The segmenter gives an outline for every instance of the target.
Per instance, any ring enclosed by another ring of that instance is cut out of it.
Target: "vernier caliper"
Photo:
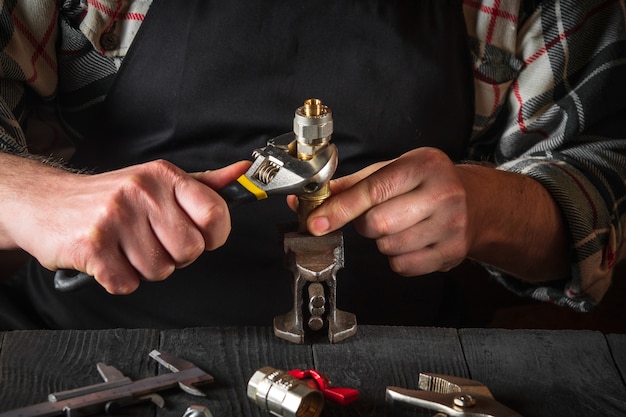
[[[69,417],[79,417],[96,414],[113,414],[122,407],[149,401],[162,408],[165,400],[155,392],[178,386],[186,392],[196,396],[205,396],[203,392],[194,386],[213,382],[213,377],[192,363],[153,349],[149,356],[173,372],[134,381],[112,366],[101,363],[97,363],[97,369],[105,382],[56,393],[49,394],[48,401],[0,413],[0,417],[40,417],[62,415]]]

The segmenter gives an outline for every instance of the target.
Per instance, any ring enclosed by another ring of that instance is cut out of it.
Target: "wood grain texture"
[[[103,382],[96,368],[98,361],[115,367],[131,378],[138,379],[154,375],[156,371],[156,364],[147,354],[158,345],[158,332],[146,330],[123,330],[88,331],[65,330],[61,331],[18,331],[4,333],[0,357],[0,412],[33,404],[47,401],[48,394]],[[136,407],[140,416],[151,415]]]
[[[416,390],[419,372],[435,372],[463,376],[467,376],[467,371],[460,343],[455,329],[430,328],[384,327],[368,326],[359,328],[356,336],[338,344],[321,343],[312,346],[316,369],[328,376],[335,385],[357,388],[360,392],[360,400],[349,408],[329,405],[326,415],[341,416],[380,416],[389,414],[385,401],[385,390],[387,386],[396,386]]]
[[[314,368],[322,372],[337,386],[345,386],[359,389],[361,396],[358,401],[348,406],[340,406],[327,401],[322,416],[382,416],[389,415],[385,402],[385,389],[389,384],[416,389],[419,372],[438,372],[464,376],[468,375],[457,333],[455,329],[411,328],[364,326],[359,329],[356,336],[338,344],[330,344],[322,338],[315,344],[295,345],[275,337],[270,328],[208,328],[164,331],[161,336],[161,347],[164,351],[177,352],[177,356],[192,361],[215,377],[216,382],[205,389],[207,398],[195,398],[183,393],[172,393],[167,398],[167,408],[158,411],[158,417],[169,417],[180,416],[189,405],[195,404],[207,406],[215,416],[268,416],[248,400],[246,390],[248,380],[257,369],[267,365],[282,370]]]
[[[269,417],[246,397],[247,382],[254,372],[265,365],[284,370],[316,368],[330,378],[334,385],[358,388],[362,398],[345,408],[327,401],[322,416],[432,416],[432,412],[389,409],[384,400],[385,387],[392,385],[416,390],[419,372],[432,372],[472,378],[488,385],[496,399],[526,416],[626,416],[626,386],[623,378],[626,368],[626,335],[609,335],[588,331],[463,329],[361,326],[355,337],[333,346],[323,338],[312,344],[295,345],[275,337],[271,328],[200,328],[173,330],[23,331],[0,333],[0,412],[45,401],[49,393],[102,382],[95,368],[97,361],[113,365],[129,377],[139,379],[170,372],[148,357],[148,353],[155,348],[191,362],[215,376],[215,383],[202,388],[207,397],[196,397],[177,389],[164,391],[165,409],[143,404],[123,409],[122,416],[145,417],[181,417],[190,404],[206,405],[217,417],[241,416]]]
[[[206,405],[216,417],[239,416],[268,416],[247,398],[246,388],[249,380],[256,370],[265,366],[271,366],[277,369],[286,370],[297,368],[312,368],[313,362],[310,345],[295,345],[275,337],[271,328],[250,328],[204,328],[164,331],[161,335],[161,348],[166,351],[175,352],[177,356],[193,362],[215,378],[215,383],[207,386],[203,390],[208,395],[204,398],[194,397],[182,392],[173,393],[167,397],[167,408],[158,411],[158,417],[173,416],[181,417],[185,409],[191,404]]]
[[[609,345],[612,355],[615,360],[616,365],[621,375],[622,381],[626,384],[626,334],[608,334],[607,337],[607,341]]]
[[[617,370],[604,335],[598,332],[587,331],[503,330],[477,329],[466,329],[459,332],[471,376],[489,387],[496,399],[527,417],[538,416],[626,416],[626,389]]]

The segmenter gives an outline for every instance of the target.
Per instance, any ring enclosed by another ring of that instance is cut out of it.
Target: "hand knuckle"
[[[390,251],[391,247],[389,239],[385,238],[378,238],[380,239],[376,239],[376,244],[378,249],[382,254],[386,255],[390,254],[391,250]]]
[[[393,197],[396,188],[394,184],[396,183],[393,175],[384,177],[374,178],[367,182],[367,195],[369,199],[372,206],[377,205]]]
[[[197,259],[204,252],[206,248],[206,244],[204,240],[198,232],[198,235],[195,235],[188,240],[187,244],[181,245],[182,250],[177,254],[173,256],[176,262],[180,266],[185,266]]]
[[[139,284],[137,280],[129,278],[127,274],[121,274],[118,272],[113,271],[105,265],[101,264],[97,264],[88,273],[93,276],[96,281],[109,293],[115,295],[127,295],[133,292],[137,289]]]
[[[173,273],[175,269],[175,265],[173,263],[169,263],[163,262],[155,268],[150,277],[150,281],[162,281],[166,279]]]
[[[370,229],[379,236],[384,236],[392,234],[396,229],[397,223],[395,218],[386,210],[378,210],[374,209],[370,210],[365,214],[366,222]]]
[[[97,225],[94,225],[85,232],[74,239],[72,241],[67,248],[67,252],[73,261],[74,265],[83,267],[89,263],[95,263],[101,256],[105,248],[104,239],[104,233],[101,227]]]
[[[448,164],[450,160],[448,156],[442,151],[436,148],[428,147],[416,149],[416,152],[420,152],[420,164],[422,169],[429,170],[434,170],[440,168],[443,164]]]
[[[163,159],[159,159],[152,161],[145,165],[147,169],[153,170],[157,173],[163,175],[179,175],[179,169],[175,165],[170,162]]]
[[[230,216],[227,208],[225,204],[216,204],[211,206],[206,207],[201,215],[200,228],[205,231],[205,250],[213,250],[223,245],[226,241],[231,229]]]
[[[188,261],[192,261],[198,258],[205,250],[205,244],[204,239],[197,238],[199,239],[194,239],[194,242],[189,245],[188,246],[187,254],[186,259]]]
[[[388,261],[390,268],[393,272],[401,276],[406,277],[412,276],[414,275],[404,260],[404,257],[400,256],[389,256]]]
[[[218,228],[223,227],[226,223],[230,224],[228,211],[223,204],[217,204],[205,207],[201,216],[199,216],[201,220],[201,224],[200,226],[204,229],[209,229],[209,230]]]

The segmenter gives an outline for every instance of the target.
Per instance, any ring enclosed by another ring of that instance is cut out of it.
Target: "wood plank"
[[[491,390],[496,399],[525,416],[626,416],[626,389],[616,368],[605,338],[601,333],[589,331],[573,331],[466,329],[459,333],[472,378],[486,384]]]
[[[147,354],[158,345],[158,331],[140,330],[119,330],[87,331],[66,330],[60,331],[17,331],[4,333],[0,354],[0,402],[0,411],[4,411],[46,401],[49,393],[62,391],[103,382],[96,368],[98,361],[114,366],[128,376],[134,379],[144,378],[155,375],[156,369],[155,363]],[[153,415],[152,407],[138,407],[134,415],[145,416]]]
[[[397,386],[409,389],[418,389],[418,376],[420,372],[442,373],[467,377],[468,372],[456,329],[367,326],[361,326],[355,337],[338,344],[321,343],[312,346],[316,368],[327,376],[335,385],[357,388],[360,392],[360,399],[350,407],[341,407],[329,402],[324,415],[339,416],[379,416],[391,413],[399,414],[398,406],[390,410],[385,403],[385,390],[387,386]],[[429,416],[435,413],[429,412]]]
[[[417,380],[419,372],[437,372],[464,376],[468,375],[457,333],[455,329],[412,328],[361,326],[356,336],[338,344],[332,345],[321,340],[314,344],[297,345],[275,338],[270,328],[219,329],[210,328],[163,331],[161,338],[161,348],[193,362],[215,377],[215,384],[206,387],[207,398],[193,397],[183,393],[168,395],[166,409],[158,410],[158,417],[179,417],[190,404],[206,405],[215,416],[268,416],[248,400],[246,390],[248,380],[256,370],[266,365],[285,370],[297,368],[319,370],[332,380],[335,385],[352,387],[360,390],[361,396],[357,402],[345,408],[327,401],[322,416],[383,416],[387,414],[385,402],[385,388],[390,384],[417,390]]]
[[[278,369],[287,370],[295,368],[312,368],[313,362],[310,345],[295,345],[275,337],[271,328],[246,327],[248,328],[200,328],[177,330],[166,330],[161,333],[161,349],[174,353],[178,356],[194,363],[202,369],[214,376],[216,382],[202,390],[208,395],[204,398],[194,397],[184,393],[174,393],[166,398],[167,404],[166,409],[158,410],[158,417],[181,417],[188,405],[195,404],[207,406],[216,417],[239,416],[252,416],[267,417],[269,414],[263,412],[248,400],[246,390],[249,379],[259,367],[270,366]]]
[[[314,344],[295,345],[274,337],[272,328],[209,328],[176,330],[24,331],[0,333],[0,412],[44,401],[49,393],[101,382],[94,365],[100,361],[115,366],[134,380],[168,372],[147,356],[150,351],[156,348],[192,362],[213,375],[217,381],[204,389],[208,397],[198,398],[176,389],[162,393],[167,406],[160,411],[146,404],[122,410],[124,415],[139,417],[181,417],[188,405],[197,404],[208,406],[215,416],[269,416],[248,400],[246,390],[248,380],[256,370],[266,365],[281,369],[314,368],[327,375],[335,385],[358,388],[362,394],[360,400],[346,408],[326,402],[323,416],[392,416],[384,401],[384,390],[389,384],[417,390],[418,372],[433,372],[474,378],[488,385],[497,399],[526,416],[543,415],[592,415],[615,416],[626,415],[626,387],[622,378],[626,364],[626,335],[604,335],[594,332],[576,331],[505,330],[469,329],[457,331],[451,329],[361,326],[356,336],[336,345],[321,340]],[[398,413],[392,415],[433,415],[431,413]]]
[[[607,337],[607,341],[609,345],[611,352],[621,376],[623,382],[626,381],[626,334],[608,334]]]

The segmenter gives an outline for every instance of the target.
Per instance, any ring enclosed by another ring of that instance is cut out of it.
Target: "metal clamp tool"
[[[140,380],[134,381],[124,375],[117,368],[101,363],[97,363],[97,369],[105,382],[61,392],[52,393],[47,397],[49,401],[1,413],[0,417],[40,417],[66,414],[67,417],[74,417],[105,413],[113,414],[123,407],[143,402],[151,401],[160,408],[164,407],[164,399],[155,392],[178,386],[186,392],[196,396],[205,396],[203,392],[194,386],[213,382],[213,377],[192,363],[158,351],[154,350],[148,355],[173,372]]]
[[[298,230],[284,235],[284,248],[287,267],[293,275],[294,306],[292,310],[274,318],[274,331],[276,336],[294,343],[304,343],[305,335],[305,321],[310,331],[317,331],[327,326],[330,343],[340,342],[356,333],[356,318],[354,314],[337,309],[337,273],[344,265],[344,245],[342,231],[336,231],[324,236],[312,236],[308,234],[306,224],[310,213],[331,195],[328,181],[315,192],[298,194]],[[303,161],[312,161],[332,149],[335,154],[334,146],[330,142],[333,131],[332,111],[318,99],[310,99],[305,101],[304,105],[296,109],[294,118],[295,150],[289,150]]]
[[[396,387],[386,387],[386,400],[388,404],[399,403],[405,405],[433,410],[438,412],[437,417],[453,416],[472,417],[522,417],[519,414],[495,400],[488,387],[481,383],[470,379],[445,375],[426,373],[420,373],[418,382],[419,390],[412,390]]]
[[[276,336],[294,343],[301,344],[305,341],[306,327],[313,331],[322,330],[324,326],[328,326],[328,338],[331,343],[336,343],[344,340],[356,334],[357,323],[355,314],[337,309],[337,273],[344,265],[344,245],[341,231],[337,231],[327,235],[318,237],[294,232],[285,234],[284,239],[284,247],[287,266],[293,276],[294,305],[292,310],[274,318],[274,332]]]

